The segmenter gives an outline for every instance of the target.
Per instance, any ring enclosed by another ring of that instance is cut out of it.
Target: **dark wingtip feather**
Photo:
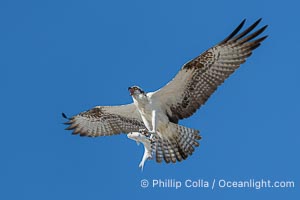
[[[268,26],[267,24],[254,33],[245,38],[242,38],[245,36],[250,33],[253,29],[255,29],[257,25],[261,22],[262,18],[260,18],[256,21],[250,26],[245,30],[239,34],[237,36],[237,34],[240,30],[244,24],[245,22],[245,18],[242,22],[227,38],[223,40],[220,44],[223,44],[227,42],[234,42],[238,40],[242,43],[246,42],[254,38],[258,35],[262,33]]]
[[[269,35],[266,35],[262,37],[253,41],[256,43],[260,43],[265,40],[268,36]]]
[[[237,37],[232,38],[233,41],[236,41],[242,38],[252,31],[252,30],[256,28],[256,27],[260,22],[263,19],[261,18],[260,18],[245,30],[241,33],[236,36]],[[254,37],[251,38],[255,37],[261,33],[266,27],[262,27],[261,29],[250,35]]]
[[[264,30],[269,26],[266,25],[264,26],[252,34],[242,40],[244,43],[244,41],[248,41],[251,40],[259,35],[263,32],[264,32]]]
[[[224,44],[225,43],[236,35],[241,29],[245,23],[246,21],[246,19],[244,19],[232,33],[221,42],[220,43],[220,44]]]
[[[255,24],[259,24],[262,19],[263,18],[259,18],[255,23]]]
[[[267,25],[266,25],[261,28],[261,32],[262,32],[269,26]]]
[[[66,119],[69,119],[63,111],[62,113],[62,117]]]
[[[256,24],[260,23],[261,20],[262,22],[262,17],[261,17],[254,23],[258,23]]]
[[[65,123],[67,124],[65,125],[70,125],[66,128],[64,129],[66,130],[72,130],[78,127],[78,124],[74,123],[72,122],[74,121],[70,121]]]
[[[267,39],[269,35],[267,35],[263,36],[261,39],[260,37],[261,41],[262,41],[266,39],[266,37]]]

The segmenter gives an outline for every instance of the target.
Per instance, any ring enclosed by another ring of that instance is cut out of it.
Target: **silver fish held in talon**
[[[143,172],[144,165],[146,160],[151,159],[152,159],[153,149],[152,147],[153,145],[154,140],[149,138],[151,137],[149,134],[149,137],[146,130],[146,132],[142,131],[138,131],[140,132],[132,132],[127,134],[127,136],[128,138],[133,140],[137,142],[137,144],[142,143],[144,146],[144,153],[141,161],[139,165],[139,166]]]

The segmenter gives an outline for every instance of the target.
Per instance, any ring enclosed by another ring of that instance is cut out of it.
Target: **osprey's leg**
[[[150,139],[153,140],[154,138],[154,136],[158,136],[158,137],[162,138],[161,134],[157,131],[157,123],[156,110],[153,110],[152,113],[152,130],[148,132],[151,134]]]
[[[151,122],[149,122],[143,115],[141,116],[145,126],[146,126],[146,129],[140,129],[139,132],[140,133],[145,136],[148,137],[150,137],[152,128],[152,126]]]
[[[141,116],[142,120],[147,130],[148,131],[152,130],[152,125],[142,114]]]
[[[156,135],[157,134],[156,129],[156,123],[157,125],[156,116],[156,112],[154,109],[152,112],[152,121],[151,119],[152,123],[151,126],[152,124],[152,130],[151,127],[150,128],[149,123],[147,127],[149,135],[150,134],[152,134]]]
[[[157,123],[156,118],[156,112],[154,109],[152,112],[152,131],[149,132],[152,134],[156,134],[156,130],[157,126],[156,128]]]
[[[153,109],[152,114],[151,122],[148,121],[143,115],[141,116],[144,123],[147,129],[140,129],[139,132],[147,137],[150,137],[150,140],[154,140],[154,136],[158,136],[157,135],[160,137],[159,133],[157,131],[157,126],[156,111],[154,110]]]

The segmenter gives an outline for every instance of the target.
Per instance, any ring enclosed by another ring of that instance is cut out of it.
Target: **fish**
[[[142,132],[131,132],[127,134],[127,137],[132,140],[136,141],[138,145],[141,143],[144,145],[144,153],[141,161],[139,165],[139,169],[140,167],[143,172],[143,170],[146,160],[151,159],[152,159],[153,151],[153,140],[151,136],[150,137]]]

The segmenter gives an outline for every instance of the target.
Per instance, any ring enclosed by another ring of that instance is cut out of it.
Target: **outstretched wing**
[[[111,135],[123,133],[127,133],[135,131],[139,131],[139,129],[146,129],[143,123],[139,113],[134,104],[126,104],[128,105],[114,106],[97,106],[88,111],[82,112],[70,118],[65,124],[70,125],[65,130],[73,130],[73,134],[80,134],[80,136],[87,136],[94,137],[107,135]]]
[[[245,61],[267,36],[256,39],[255,38],[263,32],[267,27],[267,25],[250,34],[250,33],[259,23],[262,20],[260,19],[240,34],[238,33],[245,23],[244,19],[239,26],[224,40],[215,46],[209,49],[194,59],[185,64],[172,81],[171,81],[165,86],[159,90],[153,93],[152,98],[156,98],[166,112],[170,120],[174,123],[178,123],[178,120],[191,116],[198,108],[205,103],[210,96],[217,88],[220,85]]]

